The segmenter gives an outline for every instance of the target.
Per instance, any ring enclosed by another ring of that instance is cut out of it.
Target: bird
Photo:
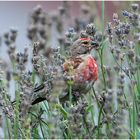
[[[72,85],[72,91],[73,97],[80,96],[81,94],[85,94],[89,91],[91,87],[88,85],[93,85],[94,83],[98,78],[98,66],[96,61],[92,55],[90,53],[91,50],[99,44],[95,42],[90,38],[88,37],[82,38],[84,37],[81,37],[74,41],[72,45],[69,49],[70,54],[69,55],[62,65],[62,70],[59,78],[56,78],[57,77],[57,73],[55,78],[54,79],[55,83],[58,82],[59,84],[59,80],[58,79],[63,77],[63,84],[61,85],[63,88],[63,90],[61,90],[62,94],[60,94],[59,99],[59,100],[64,102],[69,99],[68,96],[69,95],[68,82],[71,80],[73,84]],[[47,99],[43,97],[39,97],[32,102],[32,105],[34,105]],[[45,84],[43,83],[34,89],[34,92],[37,92],[41,90],[45,87]],[[61,86],[58,84],[58,85],[56,84],[52,86]],[[57,79],[57,81],[56,82],[55,79]]]

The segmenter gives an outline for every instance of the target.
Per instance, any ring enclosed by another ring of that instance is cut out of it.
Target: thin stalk
[[[46,102],[43,102],[44,105],[46,110],[47,110],[48,115],[50,116],[50,112],[48,106],[47,104],[46,106]]]
[[[133,113],[132,111],[133,115],[132,113],[133,121],[133,128],[134,136],[136,136],[136,131],[137,123],[136,125],[137,117],[139,112],[138,111],[137,102],[137,98],[135,92],[134,85],[133,88],[134,93],[133,98],[133,108],[132,109]]]
[[[97,139],[99,139],[100,133],[100,123],[102,112],[104,103],[103,105],[102,103],[102,105],[99,112],[98,121],[98,130]]]
[[[102,0],[102,35],[104,35],[104,17],[105,5],[104,0]],[[103,38],[102,39],[103,41]]]
[[[132,119],[133,119],[133,122],[131,122],[133,127],[133,132],[135,137],[136,136],[136,128],[137,126],[136,126],[137,124],[136,125],[137,117],[139,112],[138,110],[138,105],[137,105],[137,94],[136,94],[136,91],[133,84],[132,84],[132,89],[133,89],[133,107],[132,107]],[[133,78],[134,77],[135,80],[135,77],[134,74],[132,74],[131,78]],[[128,62],[130,66],[129,60]],[[137,87],[136,88],[137,88]],[[138,90],[138,89],[137,90]]]
[[[69,84],[69,100],[72,105],[72,84]]]
[[[6,116],[5,115],[6,119],[6,124],[7,126],[9,139],[12,138],[12,129],[10,121],[9,123],[9,118]],[[4,99],[6,103],[6,105],[8,105],[8,101],[6,93],[5,92]],[[3,85],[4,86],[2,82],[0,82],[2,86]],[[5,132],[6,134],[6,131]]]
[[[92,106],[91,112],[91,116],[93,124],[95,125],[94,118],[94,111],[93,110],[94,108]],[[91,106],[92,104],[93,99],[92,101],[92,95],[90,95],[90,102]]]
[[[97,96],[93,86],[92,85],[92,90],[95,97],[96,101],[98,105],[98,108],[102,107],[101,106]],[[105,113],[103,109],[102,112],[105,117]]]
[[[25,139],[26,137],[22,129],[20,127],[19,130],[21,133],[22,134],[22,138]]]
[[[101,69],[104,83],[104,87],[106,91],[106,84],[105,73],[103,65],[103,52],[104,46],[102,46],[101,50],[99,51],[98,52],[100,59],[101,65]],[[102,0],[102,43],[103,45],[104,36],[104,19],[105,5],[104,0]]]
[[[138,81],[137,87],[139,94],[140,92],[140,85],[139,87],[140,84],[140,80],[139,73],[140,73],[138,68],[137,73],[137,83]],[[135,79],[136,81],[136,78]]]
[[[100,107],[100,103],[99,102],[95,91],[93,86],[92,85],[92,89],[97,102],[98,106],[98,108],[100,108],[99,114],[98,121],[98,138],[100,133],[100,132],[99,128],[101,123],[100,120],[102,113],[104,117],[105,115],[105,113],[103,107],[104,104],[103,103],[101,107]],[[107,121],[107,127],[109,127],[109,123]]]
[[[19,122],[19,108],[20,98],[19,91],[16,91],[16,103],[15,112],[14,116],[15,114],[14,121],[14,138],[17,139],[18,138],[18,134]]]
[[[99,108],[100,108],[100,104],[98,100],[98,98],[95,91],[94,87],[92,85],[92,90],[94,95]]]
[[[129,123],[130,131],[132,127],[131,114],[131,109],[129,109]]]
[[[45,138],[45,136],[43,130],[41,123],[40,124],[40,128],[43,138],[44,140]]]
[[[83,114],[83,121],[85,125],[86,130],[89,135],[90,138],[91,136],[88,126],[86,119],[86,114]]]
[[[6,122],[6,128],[5,133],[6,133],[8,129],[8,137],[9,139],[12,138],[12,130],[11,126],[9,122],[9,120],[7,116],[5,116]],[[4,100],[5,100],[7,105],[8,105],[7,101],[7,97],[5,93]]]
[[[101,52],[99,50],[98,52],[101,64],[101,69],[104,83],[104,88],[106,91],[106,82],[105,73],[103,65],[103,49],[102,47]]]
[[[130,80],[132,80],[130,76],[129,77],[129,73],[128,75],[125,71],[120,65],[117,61],[113,54],[111,53],[114,59],[114,60],[121,70],[127,75]],[[125,68],[127,67],[123,65]]]
[[[72,139],[72,133],[69,127],[67,125],[67,130],[68,136],[67,134],[67,139]]]
[[[133,131],[136,135],[136,116],[135,103],[135,99],[133,99]]]
[[[28,112],[36,118],[40,120],[39,121],[43,122],[47,127],[48,125],[48,124],[36,115],[34,113],[30,112]]]
[[[9,129],[9,121],[7,116],[5,116],[6,118],[5,117],[6,121],[6,127],[7,129],[6,130],[8,130],[8,138],[11,139],[11,133]],[[6,135],[5,138],[6,139],[7,139]],[[6,132],[7,131],[5,131],[5,132]]]

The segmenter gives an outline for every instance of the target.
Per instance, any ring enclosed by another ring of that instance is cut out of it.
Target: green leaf
[[[66,111],[61,105],[57,104],[56,107],[58,109],[59,109],[65,120],[66,118],[67,120],[68,114]]]
[[[138,127],[137,126],[136,138],[136,139],[140,139],[140,128]]]
[[[32,82],[35,83],[35,78],[36,74],[35,70],[33,70],[32,75],[31,79],[32,77]]]
[[[86,111],[87,113],[90,112],[93,107],[93,105],[91,105],[87,107]]]
[[[103,40],[101,44],[102,47],[101,48],[103,49],[108,46],[109,41],[107,37],[106,39]]]
[[[33,130],[32,134],[32,138],[35,139],[39,139],[40,137],[38,130],[38,127],[35,127]]]

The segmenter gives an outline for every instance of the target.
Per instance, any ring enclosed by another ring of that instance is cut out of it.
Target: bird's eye
[[[82,42],[86,45],[90,43],[87,41]]]

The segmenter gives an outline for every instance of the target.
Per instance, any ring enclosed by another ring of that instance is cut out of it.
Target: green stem
[[[100,123],[102,112],[104,103],[103,105],[102,103],[102,105],[99,112],[98,121],[98,132],[97,139],[99,139],[100,133]]]
[[[10,125],[9,127],[9,121],[7,116],[5,116],[6,118],[5,117],[6,121],[6,127],[8,131],[8,138],[11,139],[11,133],[9,129]],[[6,135],[5,138],[6,139],[7,139]],[[6,133],[6,130],[5,131]]]
[[[130,131],[132,127],[131,114],[131,109],[129,109],[129,123]]]
[[[38,117],[38,116],[31,112],[28,112],[36,118],[39,119],[40,122],[44,123],[44,125],[48,127],[48,124],[42,119]]]
[[[93,111],[94,108],[92,106],[91,112],[91,116],[92,120],[94,126],[95,125],[94,118],[94,109]],[[92,95],[90,95],[90,100],[89,98],[90,102],[90,104],[91,106],[93,102],[92,98]]]
[[[6,138],[7,134],[6,136],[7,129],[8,131],[8,135],[9,139],[12,138],[12,129],[11,125],[9,121],[9,119],[7,115],[5,115],[6,123],[6,130],[4,131],[5,135]],[[4,98],[6,106],[8,106],[8,103],[9,101],[7,97],[7,95],[5,92],[4,97]],[[0,84],[2,88],[5,87],[5,83],[1,80],[0,79]]]
[[[45,138],[45,137],[42,126],[41,127],[41,122],[40,124],[40,128],[43,138],[44,140]]]
[[[14,138],[17,139],[18,138],[18,134],[19,122],[19,109],[20,99],[20,95],[18,89],[16,92],[16,103],[15,112],[14,116],[15,114],[14,121]]]
[[[47,110],[47,113],[49,117],[51,115],[50,112],[48,104],[48,101],[46,106],[46,102],[43,102],[44,106],[45,106],[45,110]]]
[[[100,104],[97,97],[94,87],[92,85],[92,90],[94,95],[99,108],[100,108]]]
[[[86,119],[86,114],[84,114],[83,117],[83,121],[85,125],[86,130],[89,135],[90,138],[91,136],[88,126]]]
[[[26,137],[22,129],[20,127],[19,130],[20,131],[22,135],[22,139],[25,139]]]
[[[101,105],[98,99],[95,91],[93,86],[92,85],[92,90],[94,95],[96,99],[97,105],[98,103],[98,108],[101,108]],[[106,116],[104,109],[102,109],[101,112],[103,115],[104,116]],[[103,104],[104,104],[104,103],[103,102]],[[108,123],[107,122],[107,124],[108,124]]]
[[[106,91],[106,86],[105,73],[103,65],[103,52],[104,46],[102,46],[101,49],[101,51],[98,51],[100,59],[101,64],[101,68],[104,82],[104,87]],[[103,45],[104,35],[104,18],[105,20],[104,16],[105,8],[105,4],[104,0],[102,0],[102,43]]]
[[[104,14],[105,8],[105,4],[104,0],[102,0],[102,35],[104,35]],[[103,41],[103,38],[102,39]]]
[[[69,84],[69,99],[71,105],[72,103],[72,84]]]
[[[135,103],[135,99],[133,99],[133,132],[136,133],[136,114]]]
[[[101,65],[101,69],[104,83],[104,88],[106,91],[106,85],[105,72],[103,65],[103,49],[102,47],[101,52],[99,50],[98,52],[100,59]]]

